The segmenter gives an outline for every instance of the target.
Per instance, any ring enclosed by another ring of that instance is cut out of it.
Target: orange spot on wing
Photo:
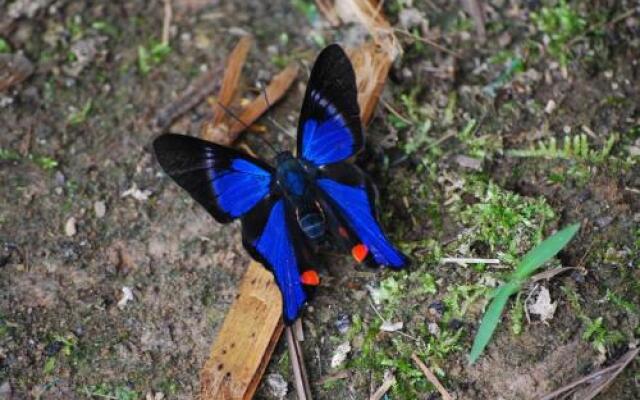
[[[357,262],[362,262],[367,256],[369,252],[369,250],[367,246],[361,243],[354,246],[351,251],[352,255]]]
[[[315,270],[307,270],[302,273],[300,277],[301,282],[305,285],[312,286],[318,286],[320,282],[320,280],[319,276]]]

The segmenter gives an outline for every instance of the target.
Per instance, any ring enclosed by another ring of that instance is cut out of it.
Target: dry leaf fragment
[[[557,303],[552,303],[549,291],[546,287],[542,286],[537,296],[535,303],[528,306],[529,312],[533,314],[539,315],[541,321],[545,322],[553,318],[555,311],[557,307]]]
[[[250,36],[244,36],[239,41],[228,58],[220,91],[217,99],[219,104],[217,104],[213,107],[214,115],[212,122],[212,126],[218,126],[229,117],[222,107],[228,107],[232,101],[238,85],[243,67],[246,61],[246,58],[253,42]]]
[[[255,99],[245,107],[238,117],[239,121],[234,120],[228,128],[223,125],[206,124],[203,128],[202,137],[207,140],[224,145],[230,145],[237,139],[238,135],[254,122],[274,104],[280,100],[296,79],[298,72],[298,67],[293,63],[276,75],[266,88],[266,99],[264,94],[257,95]]]

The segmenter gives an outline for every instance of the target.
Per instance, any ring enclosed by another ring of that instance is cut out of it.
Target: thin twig
[[[405,30],[397,28],[394,28],[394,31],[403,34],[412,38],[415,40],[423,42],[439,50],[449,54],[456,58],[462,58],[459,54],[443,46],[428,38],[417,35]]]
[[[172,122],[199,104],[206,96],[215,91],[220,87],[220,82],[219,77],[224,69],[220,66],[204,73],[198,78],[173,101],[162,108],[156,113],[153,122],[153,130],[159,132],[164,130],[170,126]]]
[[[414,122],[403,116],[396,110],[386,101],[383,99],[379,100],[381,101],[385,108],[398,118],[409,125],[414,125]]]
[[[608,21],[604,21],[594,25],[590,28],[579,35],[575,37],[567,43],[567,47],[570,47],[577,42],[585,38],[589,34],[607,25],[612,26],[636,13],[638,10],[635,8],[631,8]]]
[[[542,280],[548,280],[556,276],[567,271],[577,269],[577,267],[560,267],[562,268],[557,268],[549,270],[544,271],[533,276],[528,280],[532,283],[535,282]]]
[[[396,382],[395,376],[391,374],[387,375],[385,373],[385,379],[380,387],[370,396],[369,400],[380,400],[386,393]]]
[[[291,326],[287,326],[285,330],[288,344],[289,351],[297,394],[299,400],[312,400],[307,374],[300,345]]]
[[[599,370],[591,374],[577,380],[554,391],[540,398],[540,400],[551,400],[580,385],[588,382],[607,374],[612,373],[612,376],[605,380],[603,384],[598,385],[594,391],[590,393],[588,398],[591,399],[601,391],[635,358],[640,350],[640,347],[629,351],[616,363],[608,367]]]
[[[429,382],[433,384],[439,392],[444,400],[452,400],[451,396],[435,375],[420,359],[414,352],[411,357],[412,359],[418,366],[422,371],[425,376]]]
[[[162,41],[162,45],[168,45],[170,38],[170,29],[172,17],[172,13],[171,0],[164,0],[164,16],[163,20]]]
[[[468,264],[500,264],[500,260],[492,258],[493,259],[473,258],[442,258],[440,263],[445,263]]]

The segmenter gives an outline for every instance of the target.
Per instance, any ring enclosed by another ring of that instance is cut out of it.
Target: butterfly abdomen
[[[324,219],[322,215],[318,213],[313,212],[302,215],[299,219],[298,222],[302,230],[306,237],[312,240],[317,240],[323,237],[326,230],[325,223]]]

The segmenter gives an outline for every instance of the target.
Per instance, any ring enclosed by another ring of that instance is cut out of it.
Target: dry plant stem
[[[433,384],[439,392],[444,400],[452,400],[451,396],[446,389],[440,382],[433,372],[425,365],[414,352],[411,357],[421,370],[429,382]]]
[[[272,106],[279,101],[291,86],[295,80],[298,74],[298,65],[291,64],[275,76],[266,88],[266,95],[260,94],[241,112],[238,119],[241,121],[234,121],[230,126],[227,138],[232,141],[236,139],[241,132],[245,129],[244,125],[250,125],[254,122]]]
[[[500,264],[500,259],[493,259],[471,258],[443,258],[439,261],[442,263],[446,263],[467,264]]]
[[[231,103],[236,92],[237,88],[245,61],[252,44],[252,39],[248,35],[241,38],[228,58],[220,91],[217,100],[224,107],[228,107]],[[214,127],[219,125],[227,118],[227,113],[219,106],[214,106],[214,117],[212,123]]]
[[[568,271],[577,269],[579,268],[573,267],[560,267],[562,268],[557,268],[541,272],[531,277],[529,281],[532,283],[535,282],[542,280],[548,280],[558,275]]]
[[[302,350],[294,332],[294,328],[288,325],[285,329],[289,352],[294,376],[294,380],[299,400],[312,400],[310,387],[303,358]]]
[[[163,131],[170,126],[172,122],[196,106],[211,93],[217,90],[220,86],[220,82],[218,78],[222,72],[222,68],[219,67],[205,72],[190,85],[173,101],[165,106],[157,112],[154,118],[154,130],[159,131]]]
[[[640,348],[636,348],[629,351],[616,363],[608,367],[599,370],[585,377],[581,378],[542,397],[540,400],[552,400],[579,386],[592,380],[599,379],[604,375],[609,375],[607,379],[599,381],[602,383],[596,383],[596,388],[590,391],[586,397],[581,397],[581,399],[588,400],[593,398],[610,384],[638,354]]]
[[[402,34],[412,38],[413,39],[424,43],[435,48],[436,49],[446,53],[456,58],[462,58],[459,54],[454,51],[447,48],[439,44],[433,40],[423,36],[416,35],[408,31],[401,29],[395,28],[394,31]]]
[[[396,383],[396,378],[392,375],[384,379],[383,383],[371,396],[369,400],[379,400],[383,398],[383,397],[392,386]]]
[[[162,45],[168,45],[170,37],[170,29],[172,17],[172,13],[171,0],[164,0],[164,16],[163,20],[162,41]]]
[[[255,262],[251,262],[241,281],[236,299],[229,310],[213,344],[208,358],[201,372],[201,400],[247,400],[252,398],[273,351],[281,335],[284,325],[282,321],[282,298],[272,274],[261,265]]]

